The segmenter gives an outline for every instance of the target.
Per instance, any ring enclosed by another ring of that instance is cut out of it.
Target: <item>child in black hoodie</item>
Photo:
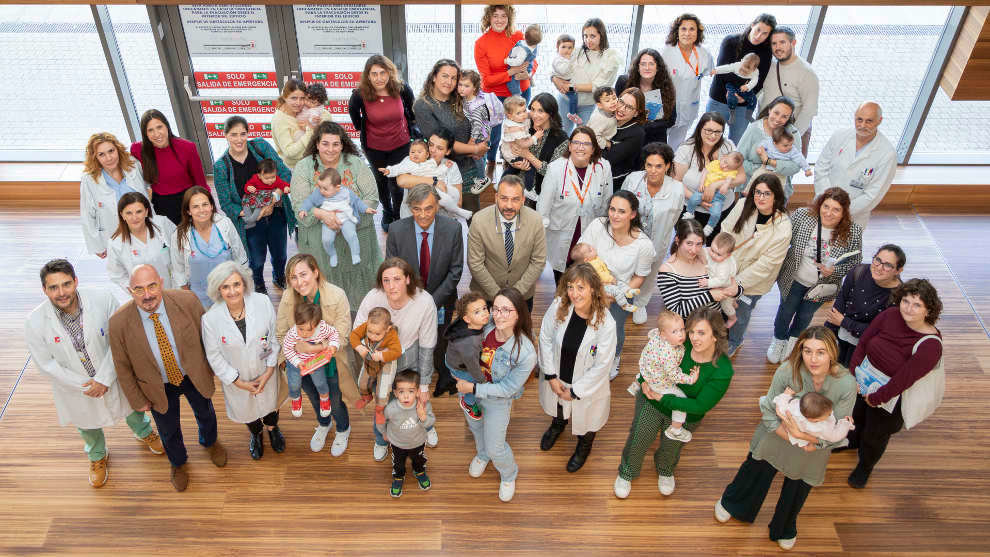
[[[454,378],[476,383],[482,383],[490,381],[481,370],[480,359],[481,346],[484,338],[483,329],[489,322],[489,312],[483,294],[475,291],[469,291],[457,301],[455,308],[456,317],[443,334],[448,341],[445,362]],[[473,394],[461,394],[460,405],[470,419],[480,420],[482,413]]]

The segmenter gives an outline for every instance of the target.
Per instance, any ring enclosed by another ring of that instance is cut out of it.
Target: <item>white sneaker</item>
[[[786,346],[783,351],[781,359],[785,359],[789,357],[795,346],[798,340],[798,337],[790,337],[787,342]]]
[[[721,523],[727,523],[731,518],[731,514],[723,507],[721,503],[721,499],[716,501],[714,509],[714,514],[717,521]]]
[[[482,460],[476,456],[474,456],[469,466],[469,475],[474,478],[480,477],[484,472],[488,465],[489,461],[485,460]]]
[[[488,186],[492,185],[492,180],[486,177],[480,178],[476,178],[472,184],[470,188],[471,193],[477,195],[483,192]]]
[[[538,195],[535,191],[535,189],[525,189],[524,194],[525,198],[534,201],[534,202],[539,200],[539,196]]]
[[[508,482],[501,482],[499,490],[499,499],[504,502],[508,502],[513,498],[515,490],[515,480]]]
[[[672,427],[668,427],[664,432],[665,436],[670,439],[679,441],[685,443],[690,442],[692,438],[691,432],[683,428],[680,429],[680,431],[675,431]]]
[[[472,211],[458,207],[454,214],[461,217],[465,220],[471,219],[474,213]]]
[[[373,447],[373,457],[375,461],[383,461],[386,457],[388,453],[388,445],[380,445],[374,442]]]
[[[628,497],[630,493],[631,489],[631,482],[622,478],[621,476],[617,476],[613,487],[614,493],[617,498],[624,499]]]
[[[613,361],[613,366],[610,372],[609,376],[609,380],[612,381],[618,376],[619,372],[620,357],[615,357]]]
[[[687,220],[694,219],[695,216],[693,212],[690,212],[686,211],[681,215],[681,220]]]
[[[711,235],[714,229],[711,225],[706,225],[703,229],[703,233],[705,237],[707,237]]]
[[[338,431],[335,436],[330,451],[331,456],[338,457],[344,453],[347,447],[350,433],[350,429],[343,431]]]
[[[766,355],[768,361],[773,364],[779,363],[783,357],[785,348],[788,341],[774,338],[768,348]]]
[[[642,390],[638,382],[639,381],[633,381],[627,388],[627,390],[631,395],[635,396]]]
[[[324,426],[320,425],[315,428],[316,429],[311,441],[310,445],[312,452],[319,452],[323,450],[329,432],[330,426]]]
[[[789,550],[793,548],[796,542],[796,537],[792,538],[786,539],[781,539],[777,540],[779,547],[784,550]]]
[[[639,307],[633,314],[632,319],[633,323],[638,324],[645,324],[648,318],[647,311],[645,307]]]
[[[658,488],[661,494],[665,496],[669,496],[674,492],[675,488],[675,480],[673,476],[666,476],[660,475],[658,479]]]
[[[426,445],[431,448],[436,447],[438,443],[438,435],[436,431],[435,427],[427,431],[427,436]]]

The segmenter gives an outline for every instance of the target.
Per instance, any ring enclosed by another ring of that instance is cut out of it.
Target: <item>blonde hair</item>
[[[715,236],[712,241],[712,245],[716,245],[730,252],[734,249],[736,244],[734,236],[727,232],[721,232]]]
[[[505,111],[507,114],[519,108],[526,109],[526,100],[522,96],[514,95],[505,99],[503,103]]]
[[[670,310],[665,309],[660,312],[657,319],[658,328],[662,331],[666,325],[677,320],[683,321],[682,317],[676,313]]]
[[[96,150],[101,143],[111,143],[116,149],[118,153],[118,161],[119,166],[123,172],[127,172],[134,168],[134,161],[130,154],[122,143],[112,134],[108,132],[101,132],[91,135],[87,143],[85,154],[84,167],[84,172],[88,174],[96,181],[102,171],[102,165],[97,161]]]
[[[514,22],[515,24],[515,11],[512,5],[506,4],[504,5],[490,5],[486,6],[481,19],[481,30],[482,34],[486,33],[491,27],[491,18],[496,10],[501,9],[507,13],[508,21],[505,31],[506,37],[510,37],[515,31]]]

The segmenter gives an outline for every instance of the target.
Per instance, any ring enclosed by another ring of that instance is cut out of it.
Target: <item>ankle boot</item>
[[[578,471],[584,464],[591,451],[596,432],[589,432],[584,435],[578,437],[578,441],[574,453],[569,460],[566,467],[567,471],[571,473]]]
[[[251,432],[251,437],[249,445],[249,451],[252,459],[257,460],[262,458],[264,450],[263,445],[263,431],[261,431],[256,434]]]
[[[540,446],[541,450],[546,451],[550,450],[553,446],[558,438],[566,427],[567,420],[554,417],[549,427],[543,435],[541,441]]]

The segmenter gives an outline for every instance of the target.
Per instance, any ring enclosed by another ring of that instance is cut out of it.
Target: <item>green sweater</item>
[[[721,355],[714,366],[711,362],[697,364],[691,357],[692,346],[689,340],[685,340],[685,353],[681,363],[681,369],[683,373],[690,374],[693,367],[698,365],[700,370],[698,379],[693,385],[677,384],[687,398],[681,398],[671,394],[664,395],[659,401],[649,400],[658,410],[669,417],[672,411],[677,410],[685,412],[687,416],[686,423],[699,421],[717,404],[727,391],[734,373],[731,362],[726,354]],[[643,380],[641,376],[636,379],[642,384]]]

